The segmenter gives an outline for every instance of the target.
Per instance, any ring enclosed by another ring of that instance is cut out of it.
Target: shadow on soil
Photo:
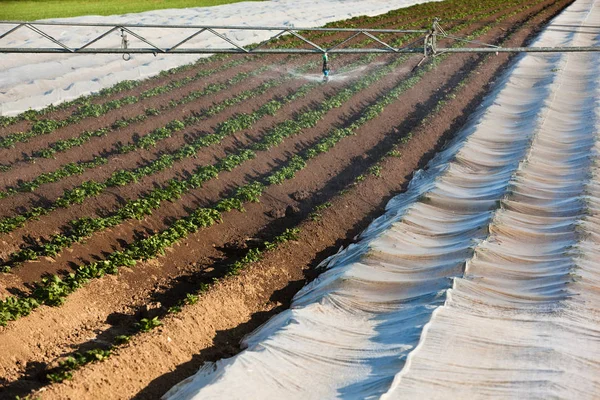
[[[289,303],[294,294],[304,285],[305,280],[292,281],[284,288],[274,293],[270,299],[273,302],[279,302],[283,304],[267,312],[258,312],[252,315],[250,320],[231,329],[219,331],[214,337],[212,346],[201,351],[197,354],[193,356],[191,360],[178,366],[174,371],[163,375],[152,381],[148,386],[133,397],[134,400],[151,399],[157,399],[169,390],[172,386],[186,377],[193,375],[205,362],[213,362],[223,358],[229,358],[239,353],[240,349],[239,343],[245,335],[253,331],[273,316],[283,311],[289,307]]]
[[[322,260],[336,253],[339,248],[354,242],[353,238],[365,229],[371,221],[382,213],[388,201],[398,193],[404,191],[412,174],[406,177],[406,183],[396,192],[384,197],[374,206],[373,211],[366,215],[341,237],[325,249],[317,253],[304,271],[303,279],[289,282],[284,288],[273,292],[269,300],[280,305],[267,312],[257,312],[246,322],[228,330],[219,331],[213,339],[213,346],[202,350],[189,361],[180,365],[173,371],[157,378],[135,396],[134,400],[157,399],[175,384],[192,375],[205,363],[236,355],[241,351],[239,343],[244,336],[250,333],[273,316],[288,308],[294,295],[307,283],[316,278],[323,271],[316,269]],[[361,157],[357,157],[343,170],[329,181],[322,190],[301,201],[291,215],[275,219],[254,236],[268,240],[308,217],[314,206],[332,199],[344,188],[350,186],[359,175],[366,174],[370,166],[390,150],[399,139],[398,132],[411,132],[436,103],[441,95],[461,80],[465,73],[459,72],[448,80],[426,103],[417,105],[416,110],[380,142]],[[182,299],[181,293],[191,293],[202,284],[225,275],[229,265],[241,257],[244,251],[223,248],[224,258],[216,259],[207,267],[176,278],[166,287],[156,291],[150,301],[163,305],[148,315],[140,307],[129,314],[113,313],[105,321],[112,326],[100,333],[95,339],[82,344],[72,351],[80,352],[100,347],[108,348],[116,336],[135,333],[134,323],[144,316],[165,315],[168,307],[178,304]],[[49,365],[45,363],[28,363],[21,379],[8,383],[0,379],[0,396],[25,396],[33,390],[39,389],[47,384],[46,374]],[[454,120],[444,132],[434,147],[421,156],[417,169],[424,168],[429,160],[437,153],[467,120],[469,114],[477,108],[493,83],[492,81],[464,107],[461,117]],[[512,62],[512,57],[501,65],[496,75],[500,74]],[[466,71],[477,63],[473,61],[461,70]],[[304,148],[308,143],[301,143],[299,148]],[[356,119],[350,118],[348,125]],[[535,35],[536,30],[528,38]]]
[[[191,360],[178,366],[175,370],[157,378],[135,396],[134,400],[143,400],[159,398],[174,385],[197,372],[204,363],[234,356],[242,350],[238,344],[244,336],[250,333],[274,315],[288,308],[294,295],[307,283],[316,278],[322,271],[317,268],[321,261],[337,252],[340,247],[345,247],[354,241],[353,238],[365,229],[371,221],[382,213],[387,202],[398,193],[392,193],[381,200],[372,211],[347,231],[345,237],[336,240],[334,244],[317,253],[304,271],[304,279],[291,282],[284,288],[274,293],[269,300],[281,302],[280,306],[268,312],[255,313],[250,320],[231,329],[218,332],[214,339],[212,347],[205,349],[193,356]],[[320,193],[300,203],[297,217],[293,218],[297,221],[307,218],[314,205],[322,203],[332,198],[359,175],[366,173],[370,165],[389,150],[399,138],[391,133],[375,147],[366,153],[366,157],[357,158],[322,189]],[[452,122],[432,149],[423,154],[418,163],[418,169],[424,168],[434,155],[443,148],[448,141],[466,121],[467,117],[481,102],[490,87],[486,89],[470,101],[461,117]],[[419,105],[414,113],[401,124],[395,132],[409,132],[437,99],[431,98],[427,103]],[[284,230],[281,219],[276,219],[260,233],[255,236],[261,237],[270,232]],[[404,191],[413,174],[406,177],[406,182],[398,192]],[[509,65],[510,60],[501,66],[500,72]],[[450,80],[455,83],[462,78],[457,76]],[[286,218],[285,226],[290,226],[290,220]],[[437,93],[443,93],[445,86]]]

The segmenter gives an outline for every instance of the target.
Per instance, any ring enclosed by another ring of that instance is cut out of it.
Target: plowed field
[[[456,54],[429,58],[418,66],[422,56],[374,55],[346,55],[332,58],[333,78],[327,85],[319,81],[320,59],[305,56],[213,57],[136,84],[125,82],[96,96],[5,121],[0,129],[0,269],[0,372],[0,396],[10,398],[35,392],[43,398],[157,398],[206,362],[239,352],[238,340],[287,306],[298,289],[319,273],[318,264],[354,239],[383,208],[390,198],[405,189],[413,172],[427,163],[477,109],[495,78],[511,62],[509,55]],[[424,28],[437,16],[449,33],[503,46],[524,46],[545,23],[573,1],[455,0],[414,6],[376,17],[363,17],[336,23],[335,27]],[[336,34],[310,38],[320,45],[342,40]],[[400,46],[415,38],[400,36],[389,38]],[[446,39],[440,45],[455,45]]]

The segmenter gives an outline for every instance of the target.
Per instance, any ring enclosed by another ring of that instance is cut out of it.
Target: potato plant
[[[224,69],[232,68],[243,63],[243,60],[235,60],[218,68],[204,70],[200,70],[194,77],[187,77],[170,82],[166,85],[154,87],[143,92],[138,96],[127,96],[117,99],[108,101],[104,103],[98,103],[84,102],[74,111],[72,115],[62,120],[42,119],[34,122],[30,130],[8,135],[0,140],[0,148],[11,148],[17,143],[22,142],[26,142],[32,138],[54,132],[55,130],[78,122],[85,118],[96,118],[106,114],[111,111],[116,110],[126,105],[134,104],[151,97],[157,96],[174,90],[192,82],[213,74],[220,72]],[[38,157],[43,156],[48,157],[52,155],[51,149],[57,150],[52,144],[49,148],[35,153]]]
[[[303,129],[313,127],[329,111],[340,106],[355,94],[377,81],[392,71],[396,65],[404,62],[405,58],[399,58],[394,62],[376,71],[369,77],[356,83],[324,101],[317,110],[308,111],[299,115],[293,120],[288,120],[278,125],[264,136],[262,140],[250,146],[250,149],[243,150],[237,155],[229,155],[216,164],[214,178],[219,171],[230,171],[244,161],[254,157],[254,151],[266,150],[281,143],[285,138],[297,134]],[[194,155],[199,149],[219,142],[226,136],[235,132],[229,124],[223,123],[218,126],[215,133],[203,136],[173,155],[164,155],[148,166],[139,168],[135,171],[116,171],[105,183],[106,187],[122,186],[136,181],[140,178],[170,167],[176,160]],[[109,223],[98,223],[93,225],[101,229],[113,226],[129,218],[142,219],[152,213],[152,209],[158,208],[162,200],[175,200],[168,195],[164,197],[162,189],[155,189],[149,196],[136,200],[130,201],[118,211],[116,216],[110,217]],[[38,247],[36,255],[55,255],[58,247],[57,241],[68,246],[89,236],[88,229],[83,230],[88,234],[82,235],[82,230],[72,227],[70,233],[54,235],[47,244]],[[274,101],[270,101],[251,114],[244,117],[244,121],[256,121],[265,115],[269,115],[274,108],[272,105]],[[28,249],[24,249],[10,255],[10,263],[16,263],[32,259],[33,253]],[[283,100],[289,102],[306,95],[316,84],[306,84]],[[208,170],[204,169],[193,174],[189,181],[197,183],[188,189],[197,188],[204,180],[199,178],[198,173],[206,174]],[[240,204],[235,204],[232,200],[221,205],[221,211],[228,211],[232,209],[244,210]],[[292,166],[288,170],[279,172],[277,177],[272,177],[272,184],[276,181],[283,182],[286,173],[293,173]],[[21,218],[15,221],[10,220],[12,230],[27,221]],[[86,227],[91,225],[91,221],[84,219]],[[241,130],[244,126],[239,124],[234,124]],[[240,116],[234,116],[229,120],[236,120]],[[5,271],[9,270],[10,266],[4,265]],[[73,197],[70,191],[67,198]],[[168,193],[173,188],[167,188]]]
[[[0,324],[4,324],[9,320],[13,320],[28,313],[41,304],[54,305],[62,304],[67,296],[92,279],[100,277],[107,273],[116,273],[120,267],[132,267],[140,260],[148,260],[163,254],[165,250],[200,229],[213,225],[221,220],[221,213],[217,208],[218,204],[211,208],[198,208],[186,217],[177,220],[168,228],[147,238],[135,241],[121,250],[111,253],[106,260],[93,262],[81,265],[72,273],[62,277],[50,276],[37,283],[32,293],[28,295],[10,297],[0,302]],[[416,83],[430,70],[443,60],[445,56],[440,56],[427,64],[410,78],[402,82],[372,104],[363,112],[361,117],[344,128],[337,128],[303,152],[302,157],[307,161],[329,150],[345,137],[355,134],[356,130],[380,114],[386,106],[392,103],[404,92]],[[270,184],[268,176],[263,182],[256,181],[239,188],[231,198],[237,199],[243,202],[258,201],[264,190]]]

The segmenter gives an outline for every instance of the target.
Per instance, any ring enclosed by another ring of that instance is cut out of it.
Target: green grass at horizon
[[[119,14],[131,13],[172,8],[183,8],[213,6],[244,1],[263,1],[261,0],[2,0],[1,0],[0,1],[0,20],[19,20],[28,21],[51,18],[62,18],[86,15],[100,15],[105,16]],[[205,24],[210,21],[198,21],[198,24]]]

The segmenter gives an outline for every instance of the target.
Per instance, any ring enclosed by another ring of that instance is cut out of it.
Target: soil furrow
[[[261,204],[250,204],[245,214],[229,213],[222,224],[193,235],[167,257],[137,266],[132,270],[94,282],[72,295],[61,309],[43,308],[2,331],[8,345],[15,345],[15,358],[9,362],[22,372],[30,362],[30,371],[38,370],[32,362],[36,359],[42,362],[62,354],[70,343],[80,343],[96,329],[104,330],[111,326],[109,314],[118,319],[120,313],[131,314],[129,306],[145,304],[149,292],[161,285],[167,285],[177,277],[213,265],[212,257],[223,260],[224,254],[218,249],[203,248],[198,242],[210,242],[210,238],[221,238],[222,245],[256,233],[269,234],[264,229],[273,219],[264,215],[268,211],[289,205],[298,206],[289,196],[299,190],[307,190],[311,194],[305,202],[311,205],[329,198],[335,204],[323,214],[323,222],[308,222],[300,241],[288,244],[243,274],[215,287],[202,300],[179,317],[171,318],[169,327],[136,341],[134,346],[124,348],[118,358],[127,365],[127,370],[135,370],[133,354],[150,349],[166,338],[164,330],[172,329],[178,334],[180,349],[172,351],[169,361],[162,364],[148,359],[143,372],[152,371],[142,382],[124,382],[125,377],[114,380],[123,385],[122,398],[132,397],[154,378],[185,362],[201,348],[207,349],[189,365],[178,367],[177,372],[163,377],[139,395],[154,398],[166,388],[204,360],[233,351],[227,342],[250,330],[278,308],[269,298],[274,291],[281,289],[281,301],[287,301],[304,278],[301,267],[318,261],[361,229],[393,193],[401,188],[407,177],[422,161],[443,135],[452,133],[446,131],[448,124],[463,113],[465,106],[476,107],[468,102],[482,93],[478,85],[487,82],[506,57],[502,55],[491,59],[480,71],[480,75],[465,88],[466,95],[456,99],[424,129],[419,131],[402,149],[403,157],[385,160],[381,178],[368,178],[353,189],[354,196],[336,196],[337,191],[363,173],[368,166],[390,147],[383,142],[390,133],[402,135],[425,116],[425,110],[416,108],[416,104],[436,96],[435,90],[464,65],[470,57],[442,64],[436,75],[439,80],[429,79],[412,89],[411,96],[405,95],[376,120],[361,128],[359,135],[344,142],[297,174],[295,180],[268,189]],[[78,373],[74,382],[53,387],[50,396],[85,396],[86,385],[97,388],[99,372],[120,371],[112,359],[103,364],[94,365]],[[18,338],[27,328],[33,333],[27,343],[43,343],[44,351],[37,348],[33,354],[44,354],[42,358],[32,356],[25,343],[17,345],[10,338]],[[212,321],[201,329],[197,337],[182,339],[180,333],[202,321]],[[347,113],[327,122],[328,126],[345,122],[360,105],[356,103],[343,108]],[[44,324],[51,323],[62,327],[60,335],[50,334]],[[259,174],[270,161],[261,158],[254,167]],[[310,207],[303,205],[291,221],[304,217]],[[215,339],[215,348],[209,348],[217,329],[227,329]],[[361,156],[369,148],[373,149],[365,160]],[[408,123],[402,124],[411,112],[415,113]],[[66,315],[76,316],[77,321],[67,321]],[[566,1],[560,3],[554,11],[566,5]],[[21,384],[29,388],[26,379]],[[185,203],[178,203],[173,206],[180,207]],[[162,352],[166,345],[156,351]]]
[[[31,225],[29,230],[27,230],[27,227],[22,229],[18,232],[15,233],[15,236],[20,237],[19,236],[27,238],[32,237],[27,233],[21,233],[25,231],[34,232],[39,233],[41,227],[46,226],[57,226],[56,222],[52,223],[47,223],[47,217],[43,217],[38,223],[34,223]],[[67,214],[67,217],[63,218],[63,224],[77,215],[84,215],[91,210],[89,208],[85,211],[83,211],[79,214]],[[106,196],[100,196],[101,198],[97,201],[104,206],[106,205]],[[111,193],[118,199],[127,197],[121,195],[117,189],[117,193]],[[75,208],[85,209],[85,206],[76,206]],[[73,209],[71,206],[66,212]],[[94,205],[89,206],[94,208]],[[136,196],[139,192],[135,193]]]
[[[133,104],[135,105],[127,105],[118,110],[110,112],[106,115],[101,117],[102,118],[109,118],[110,120],[110,115],[116,114],[120,114],[121,112],[126,110],[130,107],[134,107],[137,105]],[[71,131],[72,134],[78,131],[77,124],[66,127],[62,129],[66,130]],[[154,99],[150,98],[145,101],[153,101],[153,105],[155,103],[159,104],[163,104],[167,101],[159,101],[159,99]],[[415,28],[421,27],[422,23],[417,23],[413,26],[409,26]],[[184,88],[180,88],[170,93],[180,92],[185,90]],[[335,37],[340,35],[334,35],[331,37],[327,37],[327,40],[335,39]],[[40,159],[42,160],[38,160],[39,162],[44,163],[44,162],[51,163],[51,161]],[[458,11],[461,7],[455,7],[454,12]],[[42,168],[42,170],[47,170],[51,167],[45,168],[39,167],[37,168]],[[379,22],[378,21],[377,26],[384,25]],[[23,177],[19,175],[18,179],[23,179]],[[89,127],[84,124],[83,126],[85,126],[89,131]],[[168,94],[164,95],[163,96],[163,97],[168,96],[170,95]],[[374,23],[369,24],[373,26]],[[168,98],[171,98],[175,95],[172,95],[172,96]],[[27,152],[23,152],[24,155]],[[6,175],[10,177],[10,174]],[[29,143],[31,146],[31,141]],[[260,59],[259,57],[259,61],[260,63]],[[4,151],[8,151],[10,150],[6,150]],[[1,149],[0,152],[2,151]]]
[[[381,178],[369,177],[345,195],[332,200],[333,205],[322,213],[322,220],[303,223],[301,238],[296,242],[287,243],[241,275],[216,286],[195,305],[189,307],[181,314],[169,318],[165,325],[149,335],[145,335],[119,351],[117,358],[93,365],[77,373],[73,381],[52,387],[44,398],[63,398],[101,393],[110,396],[112,386],[123,391],[111,398],[157,398],[175,383],[195,372],[202,362],[232,355],[239,351],[235,343],[245,334],[257,327],[272,315],[288,305],[289,300],[307,278],[314,277],[314,268],[321,259],[334,252],[368,224],[374,215],[378,215],[389,198],[404,187],[413,171],[431,157],[421,150],[438,148],[443,142],[442,137],[452,135],[453,129],[448,129],[448,121],[465,122],[465,113],[476,109],[483,93],[482,87],[490,82],[509,56],[501,55],[493,58],[478,70],[478,74],[460,96],[450,102],[439,115],[416,132],[412,140],[399,148],[403,157],[390,157],[384,161]],[[154,380],[147,386],[148,379],[138,382],[132,382],[121,375],[125,369],[136,376],[146,375],[148,369],[156,371]],[[539,23],[546,21],[558,10],[571,2],[563,2],[552,11],[534,19]],[[527,29],[510,41],[519,46],[533,29]],[[188,332],[195,332],[191,338]],[[109,376],[109,383],[103,380]]]

